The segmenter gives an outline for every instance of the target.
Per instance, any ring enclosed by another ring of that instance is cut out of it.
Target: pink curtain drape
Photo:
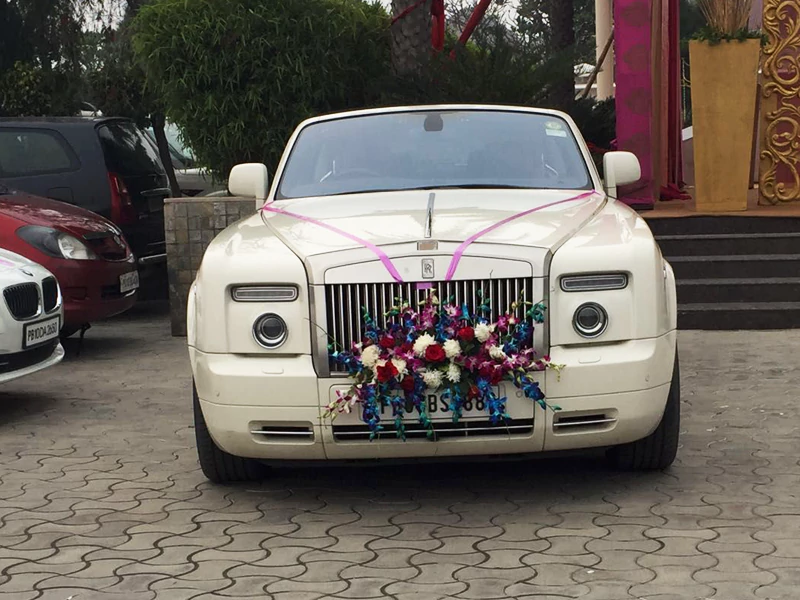
[[[679,14],[679,0],[614,0],[616,76],[617,148],[635,153],[641,162],[642,177],[639,183],[620,189],[620,199],[630,205],[644,208],[651,207],[662,194],[667,198],[679,196],[679,190],[682,186],[681,145],[682,113],[680,93]]]

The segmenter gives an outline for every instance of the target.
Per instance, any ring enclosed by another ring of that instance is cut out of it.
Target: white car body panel
[[[540,384],[549,401],[562,407],[562,412],[545,411],[505,382],[511,418],[533,418],[533,430],[527,435],[401,441],[385,438],[371,442],[335,439],[331,421],[322,417],[323,408],[350,380],[326,372],[325,285],[392,282],[391,276],[376,255],[357,242],[304,220],[264,211],[229,227],[210,244],[190,293],[187,316],[190,359],[203,414],[216,445],[233,455],[268,460],[342,459],[505,454],[576,449],[623,444],[648,436],[661,422],[675,362],[677,313],[674,277],[643,219],[626,205],[606,198],[589,153],[573,123],[566,118],[580,144],[596,195],[534,212],[489,232],[467,248],[453,278],[458,281],[521,277],[533,279],[533,291],[548,303],[547,324],[537,327],[537,339],[563,371],[541,373]],[[405,281],[420,282],[420,258],[434,259],[435,282],[442,280],[457,246],[471,235],[522,211],[575,196],[581,192],[558,190],[472,190],[440,189],[357,194],[278,201],[281,209],[331,225],[375,245],[387,254]],[[630,277],[626,289],[589,292],[563,292],[558,281],[562,275],[622,271]],[[233,302],[230,291],[234,285],[295,284],[300,293],[294,302]],[[609,326],[597,339],[586,341],[572,328],[572,316],[577,306],[590,300],[602,303],[609,316]],[[281,315],[288,325],[288,341],[271,351],[257,344],[251,332],[254,321],[267,311]],[[416,248],[424,233],[429,193],[436,194],[432,238],[438,242],[437,250],[421,251]],[[307,438],[271,436],[253,433],[272,426],[309,427]],[[601,423],[570,427],[558,424],[564,418],[596,415],[608,417]],[[304,123],[289,141],[266,202],[273,200],[286,159]],[[520,108],[447,106],[435,108],[506,110],[562,115],[556,112]],[[336,425],[360,425],[358,414],[337,416]],[[350,112],[354,115],[424,108]]]
[[[0,384],[37,372],[60,362],[64,356],[64,351],[56,336],[56,345],[47,356],[38,356],[33,364],[25,354],[35,349],[22,348],[25,326],[58,316],[63,323],[63,308],[59,290],[57,306],[46,313],[41,305],[41,284],[44,279],[53,276],[49,271],[40,265],[17,254],[0,248]],[[16,319],[11,313],[2,292],[11,285],[35,283],[39,290],[39,311],[35,316],[24,319]]]

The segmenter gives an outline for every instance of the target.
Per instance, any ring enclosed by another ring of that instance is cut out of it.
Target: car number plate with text
[[[448,399],[444,398],[439,394],[433,393],[425,395],[426,403],[426,407],[429,418],[433,421],[451,421],[453,414],[449,407],[449,403]],[[472,418],[485,416],[485,406],[483,400],[469,400],[463,403],[462,412],[462,418]],[[418,416],[417,410],[411,401],[406,401],[404,409],[405,413],[405,419],[415,420]],[[392,419],[393,410],[390,405],[381,405],[381,419]]]
[[[136,289],[139,287],[139,276],[138,271],[134,271],[121,275],[119,279],[120,289],[120,293],[123,294]]]
[[[52,340],[59,336],[60,326],[60,317],[56,316],[51,318],[33,323],[26,324],[23,329],[23,349],[34,347]]]

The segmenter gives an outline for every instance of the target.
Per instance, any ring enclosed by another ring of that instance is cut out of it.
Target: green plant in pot
[[[753,0],[696,0],[707,23],[690,42],[691,86],[694,138],[695,195],[696,207],[699,212],[746,211],[751,174],[751,162],[756,114],[757,80],[762,33],[748,29]]]

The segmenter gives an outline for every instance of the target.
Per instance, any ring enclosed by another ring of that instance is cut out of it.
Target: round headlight
[[[255,322],[253,328],[253,334],[256,341],[262,346],[269,349],[273,349],[282,345],[285,341],[287,337],[287,329],[286,324],[280,316],[272,313],[261,315]]]
[[[585,303],[578,307],[573,316],[573,326],[579,335],[588,338],[592,338],[597,337],[605,331],[608,323],[608,316],[604,308],[596,303]]]

